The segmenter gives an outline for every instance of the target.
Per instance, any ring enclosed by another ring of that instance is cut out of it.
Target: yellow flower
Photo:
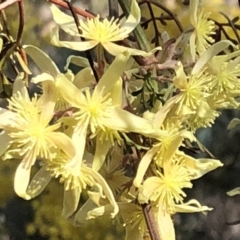
[[[176,97],[175,103],[177,104],[175,112],[176,114],[181,116],[184,115],[188,115],[195,114],[197,109],[201,104],[201,103],[206,101],[206,96],[207,98],[210,94],[207,93],[209,86],[208,86],[211,80],[211,78],[208,74],[203,71],[199,71],[199,72],[193,75],[187,76],[184,71],[181,63],[179,63],[176,69],[176,76],[174,79],[174,85],[179,89],[179,93]]]
[[[14,148],[14,155],[23,158],[16,171],[14,182],[14,188],[17,194],[21,197],[28,199],[31,197],[26,194],[26,190],[29,182],[31,168],[34,164],[37,158],[41,158],[51,160],[56,152],[61,149],[69,156],[74,156],[75,150],[71,141],[65,134],[54,131],[59,128],[60,124],[48,125],[53,116],[55,103],[54,102],[55,98],[54,89],[52,89],[50,85],[46,88],[41,97],[37,100],[36,96],[31,100],[21,78],[15,79],[15,84],[18,88],[9,101],[9,110],[1,108],[0,111],[0,128],[4,131],[0,138],[0,140],[6,148],[5,152],[10,145],[10,149]],[[3,148],[1,153],[4,153]]]
[[[153,176],[148,178],[144,181],[142,186],[140,186],[138,199],[140,203],[145,203],[149,201],[155,202],[162,205],[163,210],[169,213],[173,213],[175,210],[174,206],[179,203],[183,203],[183,199],[186,195],[182,189],[185,188],[192,188],[191,176],[186,168],[179,164],[166,163],[163,169],[163,173],[157,170],[157,176]]]
[[[113,18],[109,21],[108,19],[100,20],[99,14],[97,17],[84,21],[80,18],[80,27],[81,33],[79,36],[78,30],[74,22],[72,17],[63,13],[54,5],[51,6],[51,8],[54,20],[60,28],[70,35],[84,38],[88,41],[77,42],[59,41],[58,27],[55,27],[52,32],[52,36],[51,38],[52,44],[61,47],[66,47],[74,50],[81,51],[85,51],[91,49],[100,44],[111,54],[116,56],[124,51],[128,51],[132,55],[147,55],[146,52],[139,50],[125,47],[114,43],[115,42],[123,40],[129,36],[129,35],[139,23],[141,15],[140,10],[138,4],[136,0],[132,0],[131,8],[131,12],[126,20],[123,24],[119,24],[119,19],[115,19]]]
[[[238,94],[239,94],[240,86],[239,80],[240,72],[240,56],[239,58],[240,51],[236,51],[234,52],[226,55],[213,57],[211,61],[206,65],[208,66],[207,70],[211,74],[212,78],[210,88],[211,86],[211,92],[213,92],[217,99],[217,95],[218,95],[222,93],[229,96],[234,96]]]
[[[210,36],[216,32],[212,31],[214,30],[215,26],[213,21],[209,20],[208,19],[208,18],[210,14],[204,14],[202,8],[203,1],[199,0],[194,0],[196,1],[190,1],[190,21],[194,28],[194,32],[192,34],[190,38],[190,51],[192,56],[193,62],[195,59],[196,51],[199,55],[202,54],[210,45],[210,44],[214,42],[214,39]]]
[[[74,140],[76,143],[81,142],[81,146],[76,146],[83,150],[85,146],[84,144],[86,135],[89,127],[91,132],[91,138],[96,137],[96,150],[93,162],[93,167],[97,172],[105,159],[106,154],[110,147],[114,144],[114,140],[121,141],[121,139],[118,131],[125,132],[136,132],[151,137],[159,136],[159,132],[150,121],[137,116],[126,111],[121,108],[122,100],[122,81],[120,77],[124,69],[129,56],[130,55],[120,54],[109,67],[100,80],[91,94],[89,89],[85,90],[85,93],[78,89],[62,75],[57,76],[55,83],[63,98],[77,109],[72,116],[76,121],[78,123],[74,127]]]
[[[91,168],[86,165],[82,160],[82,156],[78,154],[78,150],[77,153],[72,159],[67,156],[63,153],[58,154],[55,158],[50,161],[45,162],[42,168],[35,176],[28,186],[27,193],[32,197],[39,195],[44,189],[47,183],[42,179],[49,179],[49,176],[59,178],[60,182],[64,184],[64,198],[62,214],[67,218],[71,216],[77,209],[82,191],[88,187],[90,188],[95,187],[98,191],[101,198],[107,198],[111,205],[112,212],[111,214],[113,218],[118,212],[118,207],[116,203],[112,192],[110,188],[102,176]],[[77,162],[79,165],[73,165],[72,162]]]

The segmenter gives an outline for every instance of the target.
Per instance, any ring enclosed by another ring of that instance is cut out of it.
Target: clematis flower
[[[197,176],[196,172],[195,173],[196,175],[192,175],[190,170],[186,168],[181,162],[173,164],[171,163],[166,163],[163,169],[162,173],[157,170],[157,176],[153,176],[148,178],[144,181],[143,185],[139,187],[139,191],[138,200],[141,203],[145,203],[150,200],[152,205],[157,208],[157,212],[156,217],[160,235],[161,239],[166,240],[175,240],[175,232],[173,222],[170,216],[178,212],[184,212],[188,213],[195,212],[205,212],[213,209],[206,206],[201,206],[197,200],[193,199],[188,202],[184,203],[183,200],[186,195],[182,188],[192,188],[192,183],[190,182],[193,178]]]
[[[209,48],[210,44],[214,42],[214,39],[210,36],[216,32],[213,31],[215,27],[214,21],[208,20],[208,18],[210,14],[204,14],[202,9],[203,1],[200,0],[190,1],[190,21],[192,25],[194,28],[193,32],[190,38],[190,50],[193,62],[195,59],[196,52],[200,55],[208,48]]]
[[[5,148],[1,153],[2,154],[9,149],[13,149],[15,155],[19,158],[23,158],[16,171],[14,181],[14,188],[16,193],[21,197],[26,199],[30,199],[30,196],[26,194],[26,190],[29,183],[31,167],[33,166],[37,158],[39,158],[51,160],[59,149],[63,150],[66,154],[70,157],[75,155],[75,149],[70,139],[64,134],[60,132],[54,132],[60,127],[60,123],[49,125],[54,113],[55,99],[54,89],[52,89],[50,85],[46,86],[42,95],[38,100],[36,96],[32,99],[29,98],[28,92],[23,83],[21,77],[20,77],[15,80],[14,87],[14,91],[13,95],[10,99],[8,109],[0,108],[0,127],[3,131],[0,137],[0,141]]]
[[[175,211],[174,205],[179,203],[183,203],[183,198],[187,196],[182,189],[185,188],[192,188],[191,177],[187,169],[180,164],[166,163],[163,169],[163,173],[157,170],[157,176],[153,176],[148,178],[144,181],[142,186],[139,187],[139,192],[138,199],[140,203],[147,203],[149,200],[153,202],[160,203],[163,210],[171,214]]]
[[[152,53],[148,54],[143,51],[131,48],[124,47],[114,43],[115,42],[123,40],[129,36],[129,35],[139,23],[141,15],[140,10],[138,4],[136,0],[132,0],[131,11],[126,21],[122,24],[119,23],[119,19],[114,19],[113,17],[110,21],[107,19],[101,20],[99,15],[91,19],[84,21],[80,18],[80,26],[81,34],[78,33],[78,30],[72,17],[62,12],[54,5],[51,6],[51,8],[54,20],[59,27],[67,33],[72,36],[79,37],[83,37],[86,41],[79,42],[59,41],[59,30],[56,26],[52,31],[52,35],[51,40],[53,45],[61,47],[66,47],[74,50],[81,51],[85,51],[91,49],[100,44],[111,54],[115,56],[127,50],[131,55],[143,55],[141,56],[151,55]],[[153,50],[156,51],[157,49]]]
[[[82,139],[86,136],[89,127],[91,134],[91,138],[96,138],[96,149],[92,167],[96,170],[100,169],[105,159],[106,154],[111,146],[114,144],[114,140],[122,141],[118,131],[125,132],[136,132],[151,137],[159,136],[160,133],[149,120],[144,119],[124,110],[121,108],[122,98],[122,81],[120,77],[124,69],[129,56],[128,54],[120,54],[109,67],[100,80],[92,93],[87,89],[84,93],[67,80],[64,75],[58,75],[55,80],[55,84],[62,97],[73,106],[77,109],[73,114],[72,118],[76,121],[76,126],[74,126],[74,135],[77,143],[81,143],[81,145],[77,147],[83,152],[85,145],[85,140]]]

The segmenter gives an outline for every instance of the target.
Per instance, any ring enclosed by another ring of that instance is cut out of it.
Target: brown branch
[[[75,7],[73,7],[74,12],[78,13],[77,14],[82,16],[86,18],[93,18],[95,17],[94,14],[90,13],[85,10]],[[69,7],[67,3],[62,1],[63,0],[48,0],[48,2],[49,2],[64,8],[67,9],[69,9]]]
[[[150,204],[141,204],[142,208],[145,219],[149,232],[151,239],[152,240],[161,240],[160,237],[158,230],[156,226],[156,222],[152,211],[151,206]]]
[[[19,24],[17,36],[16,41],[16,46],[20,46],[23,33],[24,27],[24,11],[23,4],[22,0],[20,0],[18,1],[19,17]]]

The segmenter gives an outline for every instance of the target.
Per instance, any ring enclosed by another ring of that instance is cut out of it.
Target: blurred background
[[[186,190],[187,199],[196,198],[203,204],[215,209],[207,215],[199,214],[176,214],[174,218],[177,240],[240,240],[240,224],[230,226],[226,223],[240,220],[240,196],[228,197],[226,192],[240,185],[240,126],[227,132],[227,125],[233,117],[240,117],[239,111],[228,110],[223,112],[212,128],[199,130],[198,135],[201,142],[219,159],[224,163],[224,167],[218,169],[206,175],[201,179],[193,181],[194,187]],[[61,216],[62,198],[63,193],[61,185],[56,181],[52,181],[41,196],[30,201],[26,201],[17,197],[13,190],[13,178],[18,161],[0,161],[0,240],[91,240],[103,240],[124,239],[124,229],[122,219],[97,220],[89,221],[89,225],[74,229],[71,223]],[[44,50],[58,65],[62,71],[66,62],[66,58],[74,52],[64,48],[57,48],[50,45],[50,31],[54,24],[48,2],[41,0],[24,0],[25,12],[25,27],[23,39],[23,44],[33,44]],[[240,15],[240,9],[237,1],[212,0],[206,2],[206,9],[212,13],[213,18],[221,22],[227,21],[217,11],[222,11],[231,18]],[[160,2],[178,16],[186,31],[189,26],[188,1],[166,0]],[[71,2],[76,6],[88,9],[93,12],[100,13],[102,17],[108,17],[108,0],[76,0]],[[13,5],[6,9],[7,22],[12,36],[16,35],[18,24],[18,11],[17,6]],[[167,30],[171,37],[177,37],[179,33],[175,25],[170,22],[165,26],[159,26],[159,31]],[[38,73],[37,67],[32,64],[31,69],[34,73]],[[146,30],[151,38],[153,30],[150,28]],[[88,198],[84,193],[81,198],[82,203]],[[154,9],[156,16],[161,14],[160,9]],[[144,18],[147,13],[143,6],[142,10]],[[10,70],[7,75],[11,78]]]

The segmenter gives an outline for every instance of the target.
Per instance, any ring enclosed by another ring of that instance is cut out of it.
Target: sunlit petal
[[[51,176],[50,172],[46,171],[46,170],[43,166],[36,174],[30,182],[27,188],[26,193],[27,195],[31,197],[31,199],[41,194],[42,192],[48,184],[52,177]]]

